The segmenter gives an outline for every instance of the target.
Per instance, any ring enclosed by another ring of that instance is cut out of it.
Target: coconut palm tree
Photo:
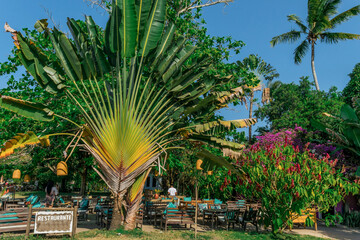
[[[249,106],[248,108],[249,112],[249,118],[252,118],[253,112],[254,96],[254,92],[263,90],[263,96],[262,103],[269,101],[269,87],[274,78],[279,78],[279,73],[271,65],[267,63],[257,55],[252,54],[248,56],[250,57],[245,58],[241,61],[237,61],[237,65],[241,68],[244,69],[253,75],[253,82],[258,82],[258,86],[246,89],[247,94],[246,92],[245,96],[247,97]],[[249,126],[249,143],[251,143],[252,135],[252,126]]]
[[[214,90],[237,80],[233,76],[210,78],[205,75],[212,67],[212,57],[195,53],[197,47],[190,44],[183,36],[176,33],[175,25],[170,23],[166,24],[166,0],[142,1],[125,0],[121,1],[113,0],[112,9],[104,33],[99,29],[91,17],[85,16],[85,27],[73,19],[68,19],[72,40],[56,28],[50,29],[46,20],[40,20],[35,25],[36,29],[51,39],[58,61],[52,63],[41,49],[19,32],[6,25],[5,29],[12,34],[21,63],[43,89],[59,97],[70,99],[81,113],[77,121],[56,114],[56,109],[50,110],[47,105],[22,100],[0,95],[0,106],[19,115],[41,121],[52,121],[56,118],[68,121],[74,125],[74,129],[64,133],[52,133],[39,136],[31,132],[17,136],[7,142],[0,152],[0,156],[6,156],[27,145],[39,144],[48,145],[50,137],[60,135],[72,137],[69,146],[79,146],[93,155],[99,169],[97,172],[108,186],[115,198],[114,212],[111,227],[116,228],[123,222],[127,229],[134,229],[136,213],[139,208],[145,181],[153,164],[161,158],[170,147],[170,143],[187,140],[206,143],[221,149],[241,150],[243,145],[214,137],[211,133],[255,124],[256,119],[225,121],[212,121],[215,111],[239,95],[241,87],[220,92]],[[214,158],[218,162],[221,157],[215,157],[203,150],[202,157],[208,159]],[[73,150],[65,158],[65,163],[69,158]]]
[[[302,21],[299,17],[293,14],[288,16],[288,21],[293,22],[299,27],[299,30],[293,30],[275,37],[270,41],[272,48],[279,43],[283,43],[287,42],[292,43],[304,36],[305,38],[295,50],[294,53],[294,59],[296,64],[300,64],[303,58],[311,47],[311,64],[312,72],[315,84],[317,90],[320,90],[315,69],[315,46],[317,42],[334,44],[344,40],[349,40],[360,39],[360,35],[356,34],[339,32],[332,32],[332,30],[340,24],[348,20],[352,17],[359,15],[360,11],[360,4],[342,13],[338,14],[337,10],[342,0],[308,0],[308,12],[306,22]]]

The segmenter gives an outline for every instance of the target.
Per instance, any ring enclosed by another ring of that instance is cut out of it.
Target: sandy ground
[[[313,229],[306,229],[302,228],[294,229],[291,231],[287,231],[290,233],[294,233],[304,235],[308,235],[325,238],[331,239],[348,240],[360,240],[360,229],[349,228],[345,226],[341,225],[338,225],[334,227],[327,227],[323,225],[319,225],[318,228],[318,232]]]

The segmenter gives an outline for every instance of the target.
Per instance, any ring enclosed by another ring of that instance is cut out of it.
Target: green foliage
[[[352,105],[353,103],[353,99],[356,98],[360,98],[360,63],[359,63],[357,64],[356,64],[352,72],[349,74],[350,80],[346,86],[343,90],[342,95],[343,93],[345,103],[349,105]]]
[[[360,105],[360,100],[356,100],[356,109],[353,109],[350,105],[344,104],[341,108],[340,114],[337,116],[327,114],[328,119],[335,118],[339,120],[340,124],[339,129],[335,128],[330,124],[326,122],[320,124],[318,121],[312,120],[312,124],[320,130],[329,134],[338,146],[350,150],[358,156],[360,156],[360,121],[358,109]]]
[[[301,78],[299,85],[292,83],[288,84],[276,82],[271,85],[271,99],[270,103],[262,106],[255,112],[255,116],[268,123],[267,129],[258,129],[261,131],[277,130],[285,128],[293,128],[297,123],[297,125],[309,130],[314,130],[314,126],[311,126],[310,120],[313,119],[323,122],[329,121],[329,119],[322,115],[323,112],[327,112],[333,114],[338,115],[341,107],[343,103],[341,95],[337,92],[335,88],[330,89],[328,93],[323,91],[319,92],[312,89],[312,85],[307,78]],[[330,124],[336,121],[331,119]]]
[[[349,227],[355,228],[360,227],[360,212],[358,211],[354,211],[352,212],[348,212],[343,215],[344,223],[346,225]]]
[[[68,18],[72,39],[55,27],[49,29],[46,19],[39,20],[34,27],[51,41],[56,57],[53,61],[45,52],[50,51],[37,46],[32,40],[6,25],[6,30],[12,34],[18,49],[16,53],[21,63],[41,87],[54,98],[77,108],[62,115],[54,108],[55,113],[49,110],[52,102],[41,104],[2,96],[1,106],[24,117],[40,120],[53,121],[53,115],[74,125],[60,133],[52,133],[45,136],[70,136],[74,138],[64,152],[65,158],[71,145],[70,155],[81,140],[80,147],[93,157],[101,170],[97,172],[118,200],[126,199],[125,211],[129,217],[138,209],[144,182],[151,166],[168,148],[170,142],[188,140],[206,143],[219,148],[242,149],[243,145],[205,134],[213,127],[206,126],[197,132],[204,132],[203,137],[199,134],[180,135],[180,130],[193,126],[200,126],[215,118],[215,111],[237,99],[228,97],[233,94],[233,86],[239,87],[243,84],[252,85],[251,79],[245,79],[239,84],[239,74],[220,62],[224,59],[212,56],[207,52],[197,52],[192,39],[186,40],[181,32],[174,31],[172,19],[165,21],[167,0],[151,2],[134,2],[130,0],[112,1],[111,13],[105,31],[96,26],[91,17],[85,17],[85,24]],[[243,121],[236,122],[220,122],[231,130],[239,126],[248,126],[256,121]],[[207,152],[204,160],[216,160],[218,165],[224,159]],[[126,223],[131,228],[135,227],[133,218],[126,217]],[[89,165],[83,161],[82,181]],[[232,41],[218,39],[218,44]],[[75,117],[67,117],[67,113],[76,114]],[[113,216],[120,216],[119,208]],[[224,101],[219,99],[219,95],[228,99]],[[118,223],[114,219],[112,226]],[[219,90],[225,90],[222,95]],[[215,65],[216,70],[211,72]]]
[[[239,180],[236,190],[240,193],[247,199],[252,199],[261,201],[263,214],[262,219],[265,226],[271,226],[273,232],[277,232],[292,224],[292,214],[301,214],[301,212],[314,206],[321,212],[325,212],[342,200],[349,193],[358,194],[360,189],[358,183],[350,183],[344,176],[341,170],[336,170],[335,163],[328,161],[329,157],[318,159],[308,150],[301,152],[286,141],[276,145],[269,145],[265,147],[261,147],[257,145],[253,145],[249,150],[245,151],[243,158],[239,163],[239,167],[244,171],[245,175],[244,179]],[[307,222],[311,223],[310,218]]]
[[[45,147],[37,146],[17,153],[14,157],[10,157],[2,161],[6,170],[3,175],[7,179],[11,179],[12,170],[16,169],[20,169],[23,176],[28,173],[32,180],[37,179],[41,188],[51,179],[57,182],[65,181],[64,183],[75,180],[76,184],[76,188],[80,187],[80,176],[83,172],[85,168],[89,168],[88,174],[91,176],[95,173],[91,168],[93,165],[93,159],[86,154],[75,151],[70,161],[69,168],[69,176],[58,178],[51,169],[55,169],[57,163],[63,159],[63,152],[72,138],[56,137],[51,139],[51,147]],[[15,54],[16,47],[15,46],[7,61],[0,64],[0,76],[8,76],[7,87],[0,90],[0,94],[6,95],[26,101],[32,102],[36,101],[46,112],[39,110],[40,117],[44,117],[51,120],[54,117],[48,115],[49,111],[42,107],[46,105],[51,109],[56,109],[59,114],[75,121],[82,121],[78,116],[79,112],[72,102],[59,92],[57,99],[53,94],[43,90],[31,76],[29,72],[22,70],[18,55]],[[0,108],[0,113],[2,117],[0,120],[0,125],[1,139],[3,143],[14,136],[18,133],[32,131],[44,134],[55,132],[64,132],[73,129],[73,125],[66,121],[52,121],[40,122],[17,115],[10,114],[5,108]],[[49,64],[55,66],[58,59],[54,53],[54,49],[52,44],[50,38],[35,30],[23,29],[24,39],[31,39],[37,48],[41,49],[48,60]],[[83,22],[78,22],[84,27],[86,27]],[[69,190],[64,188],[61,191]],[[67,183],[62,185],[66,187]]]
[[[101,76],[109,70],[99,49],[104,43],[108,46],[109,41],[104,38],[103,34],[97,34],[103,30],[93,23],[91,17],[86,17],[85,21],[69,19],[69,28],[75,37],[68,42],[61,33],[57,31],[49,35],[46,29],[48,25],[44,19],[36,23],[36,30],[23,29],[23,40],[32,42],[34,46],[30,44],[31,51],[37,54],[41,52],[43,63],[50,66],[60,73],[64,73],[59,65],[59,59],[66,60],[65,71],[70,78],[75,80],[82,76]],[[244,42],[234,40],[230,37],[212,37],[207,34],[207,29],[203,27],[203,20],[198,21],[201,17],[201,8],[193,12],[184,12],[179,15],[175,14],[173,6],[168,5],[169,21],[175,22],[178,29],[178,35],[185,33],[188,38],[187,43],[197,43],[197,48],[193,57],[189,59],[189,65],[194,57],[199,58],[206,55],[211,55],[213,68],[205,74],[202,78],[217,78],[220,82],[214,86],[218,90],[225,90],[238,86],[238,81],[223,81],[221,77],[226,77],[231,74],[235,75],[234,80],[241,76],[246,84],[251,85],[251,79],[246,80],[246,72],[238,68],[235,64],[224,62],[233,54],[239,54]],[[19,55],[15,53],[17,50],[15,46],[7,61],[0,64],[0,75],[10,75],[7,88],[1,90],[0,94],[5,94],[26,101],[45,103],[50,109],[56,109],[58,114],[76,122],[83,122],[79,115],[79,111],[69,99],[60,91],[56,97],[52,94],[42,90],[39,84],[43,84],[40,78],[37,83],[31,76],[29,71],[23,72],[20,61]],[[31,153],[26,149],[26,154],[32,159],[27,168],[23,167],[24,161],[20,163],[14,162],[16,168],[27,170],[37,176],[42,185],[48,180],[55,177],[49,167],[55,167],[58,161],[63,159],[63,150],[71,139],[57,137],[52,139],[51,153],[47,148],[36,147]],[[0,110],[5,117],[1,119],[0,130],[2,134],[1,138],[5,140],[11,138],[16,132],[25,132],[31,130],[38,132],[45,130],[43,134],[54,132],[66,132],[74,127],[66,121],[55,121],[47,123],[40,123],[26,119],[20,116],[12,116],[2,109]],[[93,165],[93,159],[88,156],[83,156],[75,151],[69,165],[69,176],[64,178],[69,181],[75,178],[78,184],[80,174]],[[69,52],[65,52],[65,46],[78,50],[81,56],[90,56],[94,59],[85,58],[81,68],[76,60],[78,56],[73,55]],[[88,173],[90,186],[98,183],[96,176],[91,169]],[[212,96],[205,101],[208,112],[212,111],[207,105],[216,98]],[[91,65],[91,60],[102,64]],[[59,44],[54,46],[54,42],[50,39],[59,41]],[[185,7],[187,3],[181,2],[181,6]],[[195,111],[204,111],[204,107]],[[201,119],[197,119],[197,123],[201,123]],[[235,98],[231,101],[240,101]],[[214,105],[213,110],[218,109]],[[22,76],[18,78],[21,72]],[[197,113],[192,111],[193,115]],[[230,141],[231,137],[226,139]],[[55,55],[55,47],[57,50]]]

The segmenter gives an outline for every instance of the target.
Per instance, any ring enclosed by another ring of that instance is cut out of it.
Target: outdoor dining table
[[[204,209],[203,211],[205,216],[206,213],[208,213],[212,215],[212,223],[211,228],[214,229],[214,223],[215,217],[216,217],[220,214],[224,214],[229,211],[226,209]]]

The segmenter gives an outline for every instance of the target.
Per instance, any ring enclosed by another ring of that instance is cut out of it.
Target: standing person
[[[177,193],[177,191],[173,186],[172,184],[171,186],[168,190],[168,193],[170,197],[175,197]]]
[[[46,198],[45,202],[47,207],[52,206],[53,206],[54,201],[56,197],[59,193],[57,186],[56,186],[52,180],[49,180],[47,185],[45,189],[46,194]]]

